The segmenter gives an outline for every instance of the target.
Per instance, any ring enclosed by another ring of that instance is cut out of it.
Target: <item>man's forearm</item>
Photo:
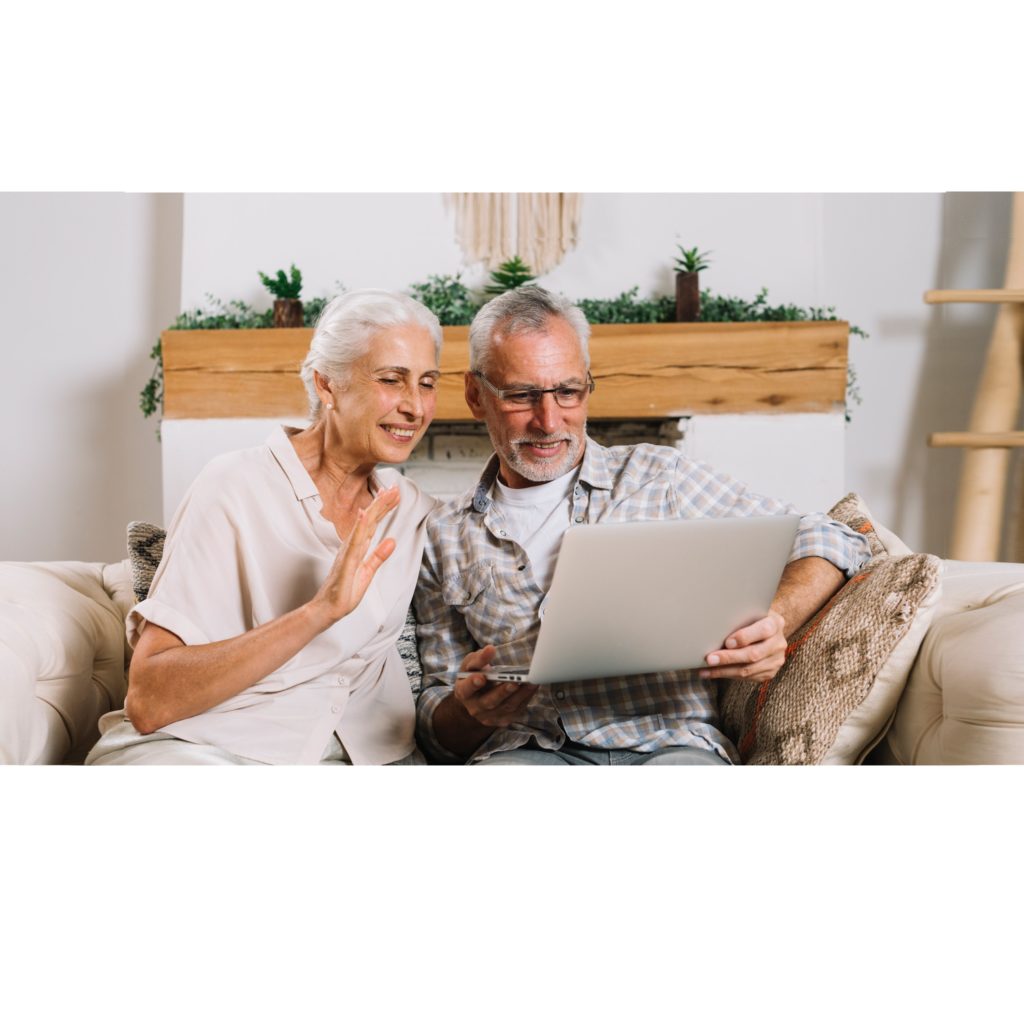
[[[842,586],[845,581],[845,574],[830,562],[820,557],[804,557],[788,564],[782,576],[770,609],[781,615],[784,621],[784,635],[788,638],[813,617]]]

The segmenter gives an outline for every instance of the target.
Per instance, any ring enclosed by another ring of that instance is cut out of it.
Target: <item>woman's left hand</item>
[[[399,504],[399,488],[393,487],[379,493],[367,508],[358,513],[357,521],[347,542],[339,553],[321,588],[309,604],[313,611],[324,620],[323,629],[327,628],[347,615],[358,606],[376,572],[396,548],[394,538],[386,538],[368,555],[369,546],[380,523]]]

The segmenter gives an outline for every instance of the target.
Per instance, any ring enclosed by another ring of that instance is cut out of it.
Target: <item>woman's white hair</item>
[[[331,382],[346,385],[352,364],[369,351],[373,337],[382,330],[412,323],[426,328],[434,342],[436,358],[441,359],[442,332],[439,320],[426,306],[408,296],[379,289],[364,289],[345,293],[333,299],[326,305],[316,323],[309,351],[301,367],[300,375],[307,391],[311,420],[316,421],[321,414],[322,404],[316,391],[313,375],[315,371]]]
[[[586,368],[590,365],[588,345],[590,326],[583,312],[567,298],[554,294],[539,286],[528,284],[504,293],[491,300],[478,311],[471,324],[469,334],[470,367],[471,371],[484,371],[493,346],[514,335],[546,329],[550,317],[560,317],[567,321],[577,335]]]

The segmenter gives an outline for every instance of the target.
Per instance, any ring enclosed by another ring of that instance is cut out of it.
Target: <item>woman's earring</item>
[[[333,403],[328,403],[327,408],[329,410],[333,410],[334,406]]]

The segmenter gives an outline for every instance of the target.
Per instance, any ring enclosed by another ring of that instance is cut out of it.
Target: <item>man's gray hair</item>
[[[567,298],[552,293],[537,285],[527,284],[496,297],[482,307],[472,321],[469,334],[470,368],[473,372],[485,370],[492,347],[512,336],[526,332],[545,330],[551,317],[560,317],[567,321],[577,335],[586,367],[590,365],[588,345],[590,326],[583,312]]]
[[[324,308],[316,323],[311,345],[300,372],[308,396],[311,420],[317,420],[321,412],[321,403],[316,391],[313,375],[315,370],[332,382],[346,384],[352,364],[368,352],[373,337],[384,329],[410,324],[418,325],[427,329],[434,343],[436,358],[440,360],[442,332],[438,318],[424,305],[408,296],[379,289],[365,289],[345,293],[331,300]]]

